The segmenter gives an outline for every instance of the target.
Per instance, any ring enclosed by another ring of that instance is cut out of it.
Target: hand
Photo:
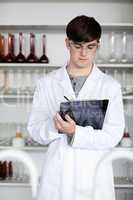
[[[64,121],[59,114],[60,113],[56,113],[55,118],[54,116],[54,120],[55,128],[59,131],[65,133],[70,136],[74,135],[75,134],[75,130],[76,124],[74,120],[70,118],[71,117],[67,114],[65,115],[65,119],[68,121]]]

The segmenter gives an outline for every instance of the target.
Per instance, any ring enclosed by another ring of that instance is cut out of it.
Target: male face
[[[70,53],[70,62],[72,65],[73,66],[77,68],[86,68],[91,67],[95,57],[97,48],[98,46],[98,41],[96,40],[94,40],[90,42],[77,42],[70,40],[67,37],[66,41],[66,45]]]

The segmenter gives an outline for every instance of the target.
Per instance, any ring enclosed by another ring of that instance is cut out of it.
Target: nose
[[[85,57],[87,54],[87,49],[83,47],[82,47],[80,52],[81,56]]]

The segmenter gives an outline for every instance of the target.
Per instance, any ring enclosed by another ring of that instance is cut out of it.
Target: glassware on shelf
[[[126,70],[123,70],[122,73],[122,84],[121,82],[122,89],[122,93],[123,95],[127,95],[126,81],[126,77],[127,79],[126,74]]]
[[[31,70],[27,70],[26,75],[25,73],[25,77],[26,85],[25,86],[26,94],[31,95],[32,95],[32,83],[33,85],[32,80],[32,71]]]
[[[122,35],[122,56],[120,61],[123,63],[127,63],[128,62],[127,53],[127,33],[124,31]]]
[[[20,94],[21,95],[25,95],[26,93],[26,76],[27,70],[23,70],[25,69],[21,70],[18,70],[18,78],[19,82],[18,86],[18,90]]]
[[[11,179],[13,176],[13,168],[12,161],[9,161],[8,164],[9,175],[9,179]]]
[[[5,161],[7,160],[3,161],[3,179],[6,179],[7,175],[7,161]]]
[[[125,74],[123,74],[122,78],[123,88],[124,86],[122,93],[123,91],[123,95],[128,96],[126,95],[131,95],[129,96],[133,95],[133,78],[132,77],[133,69],[126,69],[125,72]],[[124,73],[124,71],[122,72]]]
[[[17,128],[16,135],[13,139],[12,142],[12,146],[15,147],[24,147],[25,143],[24,139],[20,130],[18,129]]]
[[[23,34],[21,31],[19,34],[19,54],[16,56],[15,61],[15,62],[22,63],[26,61],[26,59],[22,52],[22,44],[23,38]]]
[[[13,170],[12,165],[12,161],[6,161],[6,180],[11,180],[13,176]]]
[[[115,49],[116,51],[115,47],[116,37],[115,32],[111,32],[109,36],[110,38],[109,39],[111,51],[110,50],[109,61],[111,63],[115,63],[117,61],[116,56],[116,54]]]
[[[129,133],[128,130],[128,129],[126,126],[122,140],[120,142],[120,146],[123,147],[132,147],[133,143]]]
[[[17,99],[19,100],[21,97],[22,92],[21,94],[22,91],[21,88],[23,84],[22,81],[22,71],[21,70],[17,70],[16,76],[17,84],[17,89],[16,87],[17,91]]]
[[[129,184],[133,184],[133,178],[132,177],[120,176],[115,176],[114,179],[115,184],[125,185]]]
[[[32,82],[31,89],[32,87],[32,92],[34,92],[34,90],[37,84],[37,82],[41,77],[42,73],[40,69],[35,69],[37,70],[34,70],[31,77],[32,78]]]
[[[14,160],[12,163],[13,169],[13,175],[12,179],[15,181],[17,181],[19,176],[18,163],[18,162]]]
[[[13,34],[9,33],[8,36],[8,53],[5,57],[5,62],[14,62],[15,61],[14,48],[15,42],[15,38]]]
[[[34,63],[38,62],[38,59],[36,55],[35,54],[35,35],[32,33],[30,33],[30,53],[27,58],[26,61],[30,63]]]
[[[17,87],[16,72],[12,69],[11,69],[6,73],[5,82],[4,93],[7,94],[17,94]]]
[[[105,60],[103,60],[101,52],[100,47],[99,48],[96,55],[96,63],[100,64],[105,62],[103,61]]]
[[[115,75],[113,75],[116,80],[121,84],[122,84],[122,80],[121,69],[116,68],[115,70],[114,68],[114,73],[113,74]]]
[[[4,62],[5,50],[5,40],[4,36],[0,34],[0,62]]]
[[[17,163],[18,165],[18,178],[17,179],[21,182],[22,182],[24,178],[23,174],[24,176],[24,165],[22,163],[18,161]]]
[[[2,69],[0,69],[0,94],[3,93],[5,84],[5,71]]]
[[[12,178],[14,182],[23,183],[28,183],[29,181],[29,177],[25,167],[24,164],[23,164],[20,162],[16,160],[14,160],[12,166],[13,164],[13,177]]]
[[[40,57],[39,62],[44,63],[49,63],[49,60],[47,56],[46,55],[46,37],[45,33],[42,37],[43,53],[44,54]]]
[[[26,140],[26,145],[29,146],[33,147],[40,146],[41,146],[38,142],[34,141],[31,137],[27,137]]]

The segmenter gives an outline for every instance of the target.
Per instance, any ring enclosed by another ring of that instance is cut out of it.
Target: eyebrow
[[[92,43],[90,44],[86,45],[88,46],[96,46],[98,44],[96,43]],[[74,44],[82,46],[84,43],[73,42]]]

